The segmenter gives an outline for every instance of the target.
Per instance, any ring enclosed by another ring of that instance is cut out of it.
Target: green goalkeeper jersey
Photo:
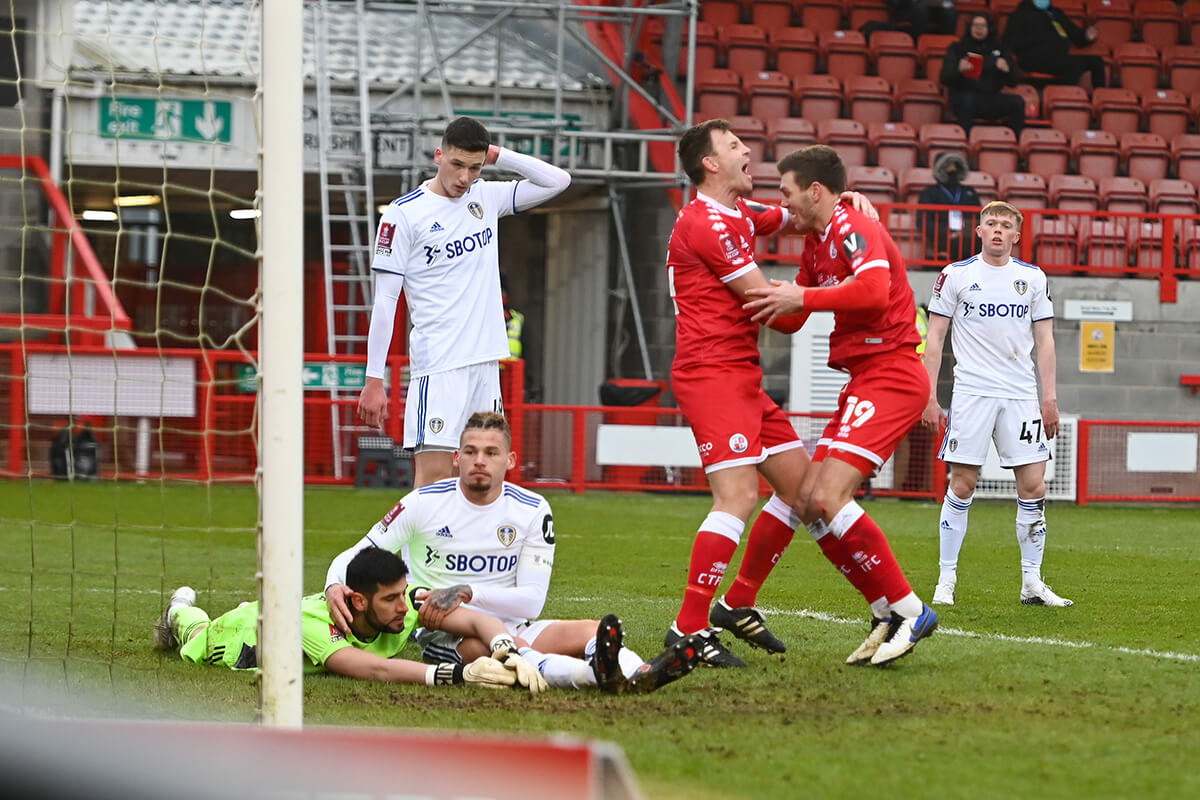
[[[180,629],[186,641],[180,649],[181,658],[190,662],[223,665],[232,669],[253,669],[258,667],[256,647],[257,637],[258,602],[240,606],[211,621],[204,630],[187,639],[188,629],[199,626],[204,620],[185,620],[196,613],[203,614],[199,609],[188,608],[178,610]],[[333,623],[323,593],[305,596],[302,601],[302,642],[305,675],[323,671],[326,660],[335,652],[345,647],[353,646],[384,658],[390,658],[400,653],[407,643],[417,620],[417,611],[410,609],[405,619],[405,628],[399,633],[381,633],[369,641],[363,641],[353,634],[343,635]]]

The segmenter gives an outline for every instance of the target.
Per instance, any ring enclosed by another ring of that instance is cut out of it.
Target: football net
[[[260,7],[257,3],[84,1],[13,4],[0,22],[0,204],[0,379],[7,385],[0,395],[0,544],[7,556],[0,570],[0,592],[6,611],[0,624],[0,693],[76,710],[107,706],[131,715],[160,706],[181,674],[177,656],[152,651],[150,630],[175,586],[192,585],[215,615],[257,595],[259,491],[267,482],[261,468],[260,337],[266,338],[260,290],[260,166],[263,76],[259,54]],[[258,701],[251,701],[245,716],[253,720]],[[301,308],[288,324],[294,337]]]

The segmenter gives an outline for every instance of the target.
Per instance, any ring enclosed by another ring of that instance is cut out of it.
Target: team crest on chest
[[[506,547],[512,545],[516,538],[516,530],[513,526],[507,525],[497,528],[497,536],[502,545]]]
[[[443,430],[444,422],[441,418],[432,418],[429,422],[429,429],[435,434],[439,433]]]
[[[1026,292],[1028,288],[1028,284],[1026,280],[1018,279],[1013,282],[1014,288],[1018,294],[1023,296]]]
[[[472,215],[478,219],[482,219],[483,215],[483,209],[481,204],[477,202],[472,202],[468,204],[468,210]]]

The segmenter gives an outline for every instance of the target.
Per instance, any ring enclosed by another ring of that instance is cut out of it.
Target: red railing
[[[1200,422],[1173,422],[1114,420],[1080,420],[1079,425],[1077,502],[1081,505],[1102,501],[1200,502],[1200,474],[1197,470],[1197,441],[1200,437]],[[1137,443],[1134,436],[1160,433],[1168,437]]]

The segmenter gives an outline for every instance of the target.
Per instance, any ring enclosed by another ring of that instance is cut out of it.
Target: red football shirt
[[[844,310],[835,312],[835,325],[830,337],[829,367],[847,370],[850,364],[862,358],[907,347],[914,349],[921,341],[915,325],[915,304],[903,257],[887,231],[878,221],[870,219],[843,202],[838,202],[829,225],[822,234],[808,234],[796,283],[802,286],[826,287],[838,285],[851,276],[876,268],[889,269],[890,286],[886,310]]]
[[[703,364],[740,362],[759,363],[758,336],[760,327],[742,307],[742,301],[724,285],[755,268],[754,237],[776,232],[786,222],[786,214],[781,207],[765,206],[739,199],[735,208],[728,208],[699,193],[678,215],[669,241],[667,258],[669,285],[676,316],[676,346],[674,369]]]

